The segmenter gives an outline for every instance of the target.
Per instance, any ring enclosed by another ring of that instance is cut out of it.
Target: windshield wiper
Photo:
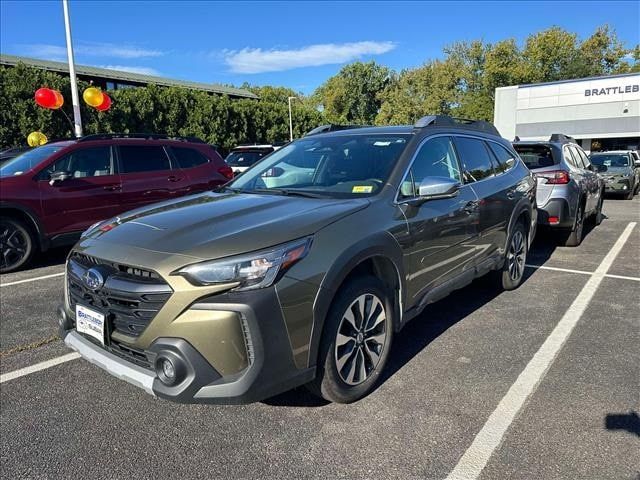
[[[273,194],[287,196],[296,196],[310,198],[324,198],[324,195],[312,192],[294,189],[292,190],[288,189],[274,188],[257,188],[250,191],[251,192]]]

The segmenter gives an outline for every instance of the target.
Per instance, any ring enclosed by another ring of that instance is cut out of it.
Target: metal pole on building
[[[288,97],[289,120],[290,137],[290,141],[293,141],[293,137],[292,118],[292,105],[291,103],[292,99],[296,99],[298,97],[293,96],[292,97]]]
[[[70,77],[72,101],[74,118],[74,132],[76,137],[80,137],[83,135],[79,99],[75,69],[74,56],[69,15],[68,0],[62,0],[64,13],[65,26],[67,50]]]

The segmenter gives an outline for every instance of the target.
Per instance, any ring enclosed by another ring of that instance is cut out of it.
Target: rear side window
[[[491,177],[494,173],[492,161],[488,151],[482,140],[465,137],[456,137],[455,142],[464,170],[464,175],[465,183],[470,183]]]
[[[590,159],[589,161],[588,157],[581,148],[576,147],[572,147],[573,152],[575,157],[576,155],[580,157],[581,161],[585,166],[585,168],[590,168],[591,164]]]
[[[180,168],[185,169],[192,168],[209,162],[209,159],[195,149],[191,148],[176,147],[172,147],[172,151],[175,157]]]
[[[510,169],[515,163],[515,158],[512,152],[511,152],[502,146],[497,144],[493,142],[487,142],[487,144],[497,160],[498,164],[497,171],[501,173]]]
[[[88,148],[76,150],[58,160],[46,170],[47,175],[51,175],[52,173],[61,171],[68,172],[75,178],[79,178],[114,175],[114,172],[111,155],[111,149],[108,145],[103,147]]]
[[[566,146],[563,150],[565,159],[572,165],[578,168],[584,169],[585,166],[578,154],[570,146]]]
[[[514,145],[515,150],[520,156],[527,167],[531,170],[552,166],[559,163],[559,159],[555,158],[550,147],[546,145]]]
[[[169,159],[163,147],[161,146],[119,146],[120,157],[121,173],[128,173],[145,172],[167,170],[171,168]]]

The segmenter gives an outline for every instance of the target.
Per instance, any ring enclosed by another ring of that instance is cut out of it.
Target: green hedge
[[[80,101],[84,134],[149,132],[185,136],[198,136],[207,142],[216,144],[227,150],[241,143],[285,141],[289,136],[287,96],[293,96],[297,93],[288,89],[252,88],[262,99],[235,99],[205,92],[175,87],[163,87],[151,85],[147,87],[108,91],[114,103],[108,112],[99,112]],[[62,112],[44,109],[36,105],[33,98],[36,90],[42,86],[61,90],[66,104],[61,108],[72,118],[70,82],[68,77],[20,65],[14,67],[0,67],[0,147],[26,145],[26,137],[31,131],[40,130],[50,139],[72,137],[72,128]],[[298,137],[322,123],[322,114],[313,108],[301,102],[295,102],[293,110],[294,136]],[[85,88],[89,86],[86,82],[79,82],[80,96]]]

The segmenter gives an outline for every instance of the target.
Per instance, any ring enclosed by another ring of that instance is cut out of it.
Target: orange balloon
[[[56,109],[57,109],[61,108],[64,103],[64,99],[62,95],[59,91],[55,90],[53,90],[54,93],[56,98],[56,102],[54,106],[51,108]]]

